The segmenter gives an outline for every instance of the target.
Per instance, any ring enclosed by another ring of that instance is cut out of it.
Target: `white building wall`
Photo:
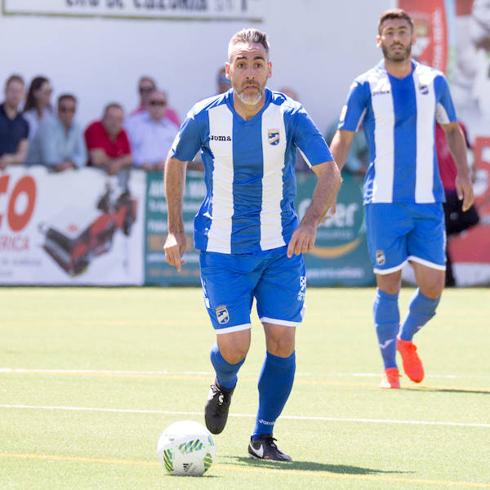
[[[84,124],[99,117],[103,106],[109,101],[120,101],[129,111],[137,104],[136,81],[141,74],[153,75],[169,93],[171,105],[183,116],[196,100],[214,94],[216,69],[226,60],[227,41],[234,32],[246,26],[247,22],[227,21],[128,20],[118,19],[19,16],[5,16],[0,13],[0,82],[13,72],[20,73],[28,80],[41,73],[51,78],[56,94],[67,91],[75,93],[80,101],[78,118]],[[378,15],[392,4],[392,0],[263,0],[264,22],[255,25],[269,33],[272,48],[273,76],[270,82],[271,89],[287,85],[295,89],[322,131],[339,112],[353,77],[376,63],[381,56],[374,44]],[[43,0],[32,0],[33,5]]]

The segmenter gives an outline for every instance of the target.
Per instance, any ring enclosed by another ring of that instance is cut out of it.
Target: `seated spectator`
[[[217,94],[219,94],[223,93],[227,91],[231,88],[231,84],[230,80],[226,77],[226,71],[224,66],[218,70],[216,79],[217,89]]]
[[[102,120],[91,123],[85,131],[85,140],[89,155],[88,161],[88,165],[100,168],[104,170],[110,175],[116,175],[121,171],[130,167],[132,163],[132,158],[129,140],[126,132],[123,128],[124,115],[124,111],[121,105],[117,103],[110,103],[105,107]]]
[[[51,96],[53,91],[50,82],[46,77],[38,76],[33,79],[29,88],[23,113],[24,117],[29,123],[29,141],[32,141],[42,120],[51,118],[53,114],[51,103]]]
[[[28,163],[45,165],[55,172],[60,172],[69,169],[79,168],[86,164],[87,158],[87,153],[82,130],[78,123],[74,119],[77,106],[77,99],[72,94],[63,94],[58,97],[57,106],[57,116],[43,121],[40,125],[35,137],[32,141],[29,150]]]
[[[147,104],[147,111],[142,112],[129,117],[126,127],[130,141],[132,150],[134,167],[141,168],[147,171],[162,170],[169,150],[178,131],[178,127],[166,117],[167,100],[164,92],[157,90],[153,90],[150,95]]]
[[[156,83],[154,79],[148,76],[143,76],[139,79],[138,86],[138,91],[140,98],[139,105],[136,109],[131,112],[130,116],[146,111],[148,108],[148,102],[150,95],[153,91],[157,89]],[[180,119],[176,111],[170,107],[167,106],[166,113],[165,117],[167,118],[176,125],[180,127]],[[166,93],[164,92],[165,97],[168,99]]]
[[[24,164],[27,155],[29,127],[27,122],[19,111],[19,107],[24,97],[25,87],[23,79],[18,75],[12,75],[7,80],[5,84],[5,100],[0,106],[0,171],[11,165]]]

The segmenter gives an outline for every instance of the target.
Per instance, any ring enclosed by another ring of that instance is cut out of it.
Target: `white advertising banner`
[[[0,174],[0,284],[39,285],[139,285],[143,283],[143,256],[145,177],[144,172],[136,172],[131,175],[128,192],[122,189],[116,177],[110,177],[95,169],[73,170],[58,174],[49,173],[44,167],[11,168]]]
[[[3,0],[4,8],[4,14],[43,15],[88,16],[160,19],[233,20],[261,21],[263,17],[263,0],[41,0]]]

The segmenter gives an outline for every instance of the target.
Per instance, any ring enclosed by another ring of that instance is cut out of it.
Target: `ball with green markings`
[[[172,424],[164,430],[159,439],[157,447],[158,456],[165,470],[171,475],[186,476],[202,476],[208,471],[212,464],[215,457],[216,449],[213,437],[207,429],[199,423],[192,421],[181,421]]]

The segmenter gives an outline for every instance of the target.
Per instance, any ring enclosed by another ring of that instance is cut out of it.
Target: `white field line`
[[[476,428],[490,429],[490,423],[455,422],[449,421],[407,420],[385,419],[355,418],[336,417],[314,416],[281,415],[281,419],[286,420],[326,422],[336,422],[366,424],[393,425],[409,425],[434,426]],[[25,405],[20,404],[0,404],[0,409],[34,410],[55,411],[84,412],[107,413],[134,414],[160,415],[169,416],[201,416],[204,414],[199,411],[174,411],[151,409],[134,409],[112,408],[66,406]],[[230,413],[229,417],[246,418],[255,418],[256,414],[234,413]]]
[[[181,371],[159,370],[107,370],[103,369],[99,370],[91,369],[60,369],[14,368],[4,367],[0,369],[0,374],[35,374],[58,375],[86,375],[125,376],[194,376],[198,377],[205,376],[212,376],[212,371]],[[366,372],[348,373],[335,372],[327,373],[316,373],[300,372],[295,375],[301,377],[327,378],[334,377],[353,377],[357,378],[361,377],[378,378],[381,376],[381,372],[375,373]],[[445,374],[429,374],[425,377],[436,379],[461,379],[490,378],[490,375],[467,375]]]

